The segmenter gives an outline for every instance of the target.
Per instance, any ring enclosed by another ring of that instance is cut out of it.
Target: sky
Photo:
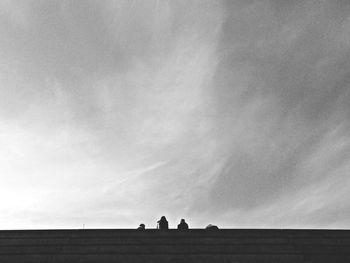
[[[170,227],[174,228],[184,217],[191,227],[202,228],[211,223],[223,228],[350,228],[350,2],[346,0],[264,0],[200,1],[130,0],[126,1],[0,0],[0,229],[102,228],[135,228],[142,222],[149,228],[155,228],[157,220],[164,215],[168,218]]]

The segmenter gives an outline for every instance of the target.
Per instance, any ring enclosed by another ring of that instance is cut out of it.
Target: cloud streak
[[[186,217],[193,227],[201,227],[211,222],[226,227],[348,227],[348,180],[350,148],[349,125],[349,41],[350,5],[345,1],[236,1],[32,1],[2,1],[0,8],[0,135],[1,189],[4,199],[14,200],[0,207],[3,218],[0,224],[6,228],[81,227],[135,227],[142,221],[151,226],[163,213],[174,223]]]

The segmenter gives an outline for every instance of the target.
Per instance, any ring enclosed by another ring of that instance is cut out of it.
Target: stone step
[[[131,238],[127,237],[99,238],[81,238],[77,237],[73,238],[63,238],[61,237],[57,238],[51,237],[53,238],[0,238],[0,246],[16,244],[21,245],[27,245],[31,244],[35,245],[48,244],[77,244],[75,245],[84,244],[104,244],[125,245],[160,244],[176,245],[177,244],[211,244],[214,242],[217,244],[227,245],[232,244],[232,245],[239,244],[278,244],[297,243],[300,241],[292,242],[286,238],[212,238],[192,238],[194,237],[182,238],[147,237]],[[323,239],[325,240],[314,239],[316,240],[302,240],[303,243],[318,244],[337,244],[337,240]]]
[[[249,245],[245,246],[241,245],[218,245],[214,244],[215,245],[138,245],[68,245],[60,246],[62,245],[22,246],[2,246],[0,250],[0,255],[5,254],[58,254],[56,253],[65,254],[101,254],[105,253],[112,254],[128,254],[132,253],[139,254],[219,254],[217,253],[226,254],[249,254],[253,253],[260,254],[289,254],[298,252],[293,246],[277,245]],[[333,250],[328,247],[322,248],[311,248],[310,251],[315,251],[318,253],[324,253]],[[337,247],[337,251],[346,251],[346,249],[341,250]]]
[[[350,245],[350,238],[327,238],[323,237],[317,238],[311,238],[307,237],[303,238],[295,238],[291,237],[279,238],[269,238],[237,237],[227,238],[229,237],[192,237],[189,234],[188,237],[161,237],[157,236],[149,237],[151,236],[125,237],[68,237],[26,237],[0,238],[0,246],[15,245],[13,244],[22,245],[46,245],[65,244],[78,245],[82,244],[91,245],[98,244],[129,245],[137,245],[148,244],[157,245],[162,244],[166,245],[189,244],[193,244],[204,245],[213,243],[223,245],[251,245],[266,244],[279,245],[283,244],[294,245],[308,245],[306,244],[315,245]]]
[[[48,263],[53,262],[72,263],[89,262],[108,263],[113,262],[136,263],[146,263],[150,262],[155,263],[193,263],[197,262],[206,263],[220,262],[241,263],[293,263],[304,262],[303,256],[299,255],[254,255],[256,254],[248,255],[185,255],[187,254],[179,255],[152,255],[146,254],[142,255],[126,254],[128,255],[105,254],[90,254],[78,255],[73,255],[19,255],[1,256],[1,262],[4,263],[20,262],[22,263],[33,262],[37,263],[42,262]],[[323,260],[318,262],[324,262]],[[334,257],[330,259],[335,259]]]
[[[132,229],[87,229],[85,230],[4,230],[0,231],[0,238],[27,238],[25,237],[34,238],[56,238],[63,237],[61,238],[74,237],[92,237],[96,238],[100,237],[104,237],[108,238],[113,237],[126,237],[130,238],[137,237],[168,237],[170,234],[172,238],[192,236],[190,237],[202,237],[241,238],[303,238],[350,238],[350,230],[292,230],[284,229],[286,230],[276,229],[223,229],[216,231],[212,231],[201,229],[193,229],[186,231],[180,231],[173,229],[166,231],[161,231],[153,229],[143,230],[145,231],[139,231]]]

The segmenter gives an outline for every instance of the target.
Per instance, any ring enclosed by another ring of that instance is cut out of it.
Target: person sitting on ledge
[[[179,225],[178,223],[177,229],[180,230],[188,230],[189,228],[188,224],[186,223],[184,219],[181,219],[181,221]]]
[[[167,230],[169,229],[168,225],[168,221],[167,221],[165,216],[162,216],[160,220],[157,223],[157,229],[163,230]]]
[[[207,225],[205,229],[212,230],[218,230],[219,229],[218,226],[210,224],[208,226]]]
[[[141,223],[137,229],[140,230],[145,230],[145,224]]]

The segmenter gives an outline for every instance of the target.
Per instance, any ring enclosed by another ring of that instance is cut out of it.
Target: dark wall
[[[318,262],[339,262],[343,263],[350,262],[350,231],[346,230],[288,230],[266,229],[227,229],[214,231],[194,229],[182,232],[175,230],[164,231],[154,230],[147,230],[143,231],[123,229],[98,229],[94,230],[20,230],[0,231],[0,262],[134,262],[169,262],[196,263],[235,262],[239,263],[256,262]]]

